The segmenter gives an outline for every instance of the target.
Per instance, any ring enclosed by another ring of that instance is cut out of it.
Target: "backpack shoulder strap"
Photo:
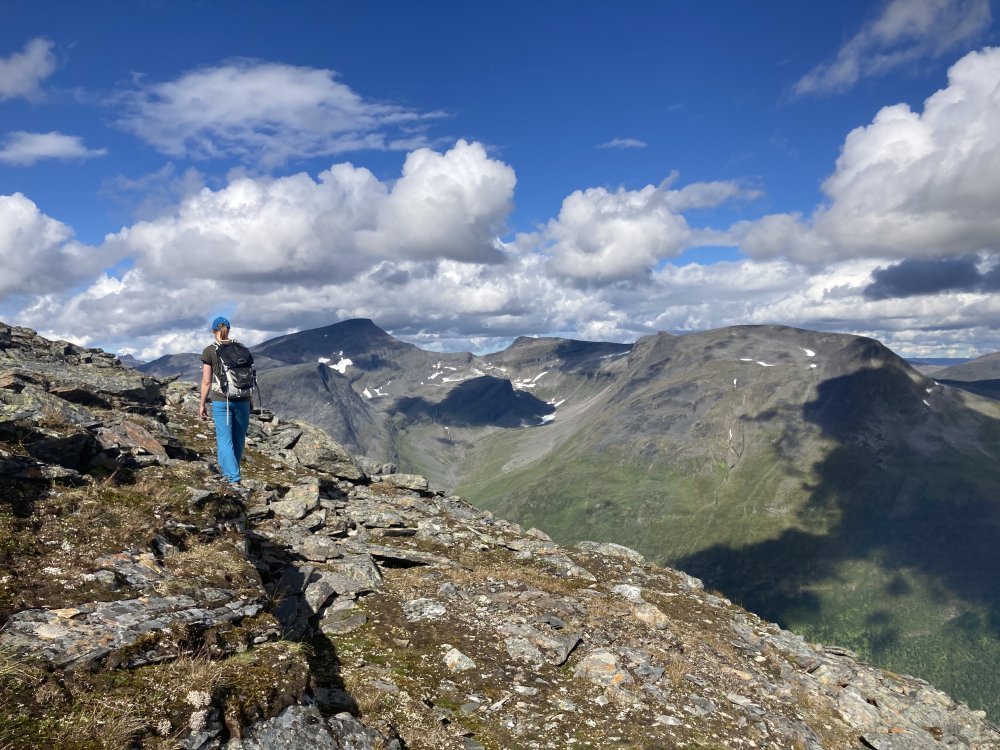
[[[220,355],[219,357],[220,343],[217,341],[213,341],[212,346],[214,347],[215,355],[213,363],[213,376],[216,380],[215,386],[216,384],[220,390],[223,390],[222,375],[222,363]]]

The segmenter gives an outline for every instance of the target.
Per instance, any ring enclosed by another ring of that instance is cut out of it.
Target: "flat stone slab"
[[[429,487],[428,481],[424,476],[413,474],[390,474],[382,476],[382,481],[401,489],[406,489],[420,493],[427,492]]]
[[[411,564],[415,566],[420,565],[436,565],[448,567],[453,567],[457,564],[449,558],[416,550],[411,550],[384,545],[371,544],[355,545],[347,544],[345,548],[367,553],[377,560],[382,561],[393,561]]]
[[[40,656],[58,666],[64,667],[80,662],[89,662],[136,642],[141,636],[181,623],[210,627],[255,615],[261,610],[261,603],[245,599],[231,600],[216,606],[207,606],[187,596],[143,597],[122,601],[89,603],[74,607],[48,610],[44,609],[25,610],[12,615],[0,637],[0,643],[19,653],[29,652]],[[219,600],[233,599],[234,592],[218,590]]]
[[[581,551],[607,556],[620,558],[628,560],[637,564],[642,564],[645,559],[643,555],[637,551],[625,546],[613,543],[605,543],[590,541],[581,541],[574,546]]]

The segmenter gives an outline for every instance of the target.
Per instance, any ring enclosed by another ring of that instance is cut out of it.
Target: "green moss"
[[[297,703],[310,684],[311,677],[308,656],[308,647],[303,644],[280,641],[253,649],[222,662],[223,680],[217,696],[223,705],[225,720],[232,727],[242,727],[275,716],[288,706]]]
[[[18,710],[0,712],[0,747],[21,750],[45,747],[70,747],[86,750],[127,747],[140,738],[145,747],[172,747],[167,737],[185,731],[190,716],[197,708],[190,697],[194,693],[205,693],[222,712],[232,731],[277,714],[287,706],[298,701],[308,688],[310,676],[305,647],[296,643],[278,642],[264,645],[228,659],[215,661],[202,656],[183,656],[172,661],[140,668],[64,675],[64,688],[53,680],[15,687],[0,683],[0,703]]]

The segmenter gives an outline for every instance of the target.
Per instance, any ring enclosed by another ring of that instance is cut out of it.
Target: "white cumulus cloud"
[[[62,291],[96,272],[109,257],[73,240],[73,232],[68,226],[42,213],[32,201],[20,193],[0,196],[0,269],[0,301],[13,296],[40,294]]]
[[[649,185],[639,190],[595,188],[574,192],[563,201],[558,217],[548,223],[541,239],[550,258],[550,268],[560,275],[580,280],[611,282],[644,276],[663,259],[677,256],[685,249],[702,241],[704,233],[690,227],[682,212],[692,208],[712,207],[734,198],[755,198],[759,193],[732,182],[694,183],[676,191],[668,187],[677,178],[676,172],[658,186]]]
[[[0,238],[17,238],[0,249],[0,263],[14,275],[3,277],[9,305],[22,305],[10,320],[83,343],[128,348],[146,358],[179,351],[198,351],[207,339],[206,322],[221,311],[233,320],[237,337],[248,342],[362,316],[403,338],[427,348],[497,350],[521,334],[552,334],[580,338],[627,341],[658,330],[682,332],[749,323],[772,323],[873,335],[910,353],[981,353],[1000,346],[1000,299],[982,290],[931,293],[906,299],[874,298],[869,292],[874,272],[892,262],[891,256],[835,257],[825,264],[807,264],[785,256],[706,264],[688,263],[674,257],[706,231],[689,225],[682,212],[757,194],[737,183],[698,183],[672,188],[677,176],[637,191],[597,188],[568,195],[558,218],[496,250],[494,233],[508,215],[515,178],[512,168],[489,157],[480,145],[460,142],[444,153],[417,150],[396,181],[382,181],[351,164],[337,164],[316,176],[240,177],[218,191],[205,188],[186,194],[174,210],[122,230],[96,249],[73,244],[69,228],[44,215],[22,195],[0,199]],[[761,223],[757,230],[809,240],[816,232],[812,221],[783,215]],[[122,257],[130,258],[114,274],[99,271]],[[982,256],[982,273],[991,272],[993,257]]]
[[[367,251],[391,256],[426,258],[442,257],[459,260],[493,262],[501,260],[497,239],[511,210],[516,177],[513,169],[500,161],[489,159],[482,144],[459,141],[444,155],[425,148],[408,154],[401,176],[378,208],[375,228],[359,232],[359,244]]]
[[[366,170],[338,164],[319,175],[318,181],[303,173],[277,179],[243,177],[216,191],[205,188],[185,198],[174,212],[124,228],[107,241],[157,277],[177,281],[208,275],[223,276],[233,280],[279,283],[290,278],[322,278],[354,275],[367,261],[357,253],[353,238],[357,227],[373,224],[375,205],[384,198],[386,188]]]
[[[36,99],[41,96],[40,83],[56,70],[56,58],[52,51],[54,44],[45,38],[38,37],[29,41],[22,51],[14,53],[7,57],[0,57],[0,101],[16,98]]]
[[[1000,248],[1000,116],[1000,48],[989,48],[964,56],[949,69],[949,85],[928,98],[921,113],[902,103],[883,108],[869,125],[855,129],[846,138],[834,171],[822,185],[828,200],[807,217],[791,214],[776,214],[732,227],[741,248],[756,257],[784,256],[807,262],[830,262],[840,258],[863,256],[885,258],[944,258]]]
[[[295,158],[335,155],[358,150],[407,150],[425,142],[419,130],[428,120],[442,116],[437,112],[420,112],[400,105],[367,100],[336,79],[334,71],[253,60],[234,60],[221,65],[193,70],[170,82],[142,84],[122,97],[124,112],[118,124],[165,153],[175,157],[210,158],[234,157],[250,164],[273,168]]]
[[[991,24],[990,0],[892,0],[885,4],[880,14],[869,22],[842,46],[833,60],[818,65],[795,84],[793,90],[797,95],[838,93],[848,90],[861,78],[880,75],[906,64],[927,58],[939,57],[975,37]]]
[[[381,182],[369,170],[337,163],[314,179],[304,173],[278,178],[239,178],[217,192],[205,188],[184,198],[175,212],[125,228],[107,240],[117,254],[135,257],[140,266],[160,278],[175,280],[197,278],[205,274],[221,275],[239,283],[276,284],[305,280],[318,285],[336,279],[349,279],[387,259],[437,260],[446,258],[470,262],[496,262],[502,258],[496,239],[510,210],[515,178],[511,167],[489,158],[481,145],[460,141],[444,154],[422,149],[409,154],[401,177],[391,185]]]
[[[0,163],[21,166],[27,166],[46,159],[79,160],[107,155],[106,149],[87,149],[80,137],[67,135],[54,131],[46,133],[34,133],[18,131],[8,134],[0,148]]]

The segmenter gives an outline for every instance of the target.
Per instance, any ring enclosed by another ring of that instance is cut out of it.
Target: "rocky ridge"
[[[0,704],[0,748],[135,748],[417,748],[710,747],[825,748],[1000,748],[1000,732],[987,719],[920,680],[870,668],[845,649],[809,643],[704,590],[698,579],[647,563],[630,548],[588,541],[569,548],[430,488],[424,478],[354,456],[311,424],[261,414],[253,422],[246,461],[247,489],[237,494],[213,474],[211,427],[196,418],[197,395],[189,384],[159,382],[120,366],[112,356],[0,324]]]

